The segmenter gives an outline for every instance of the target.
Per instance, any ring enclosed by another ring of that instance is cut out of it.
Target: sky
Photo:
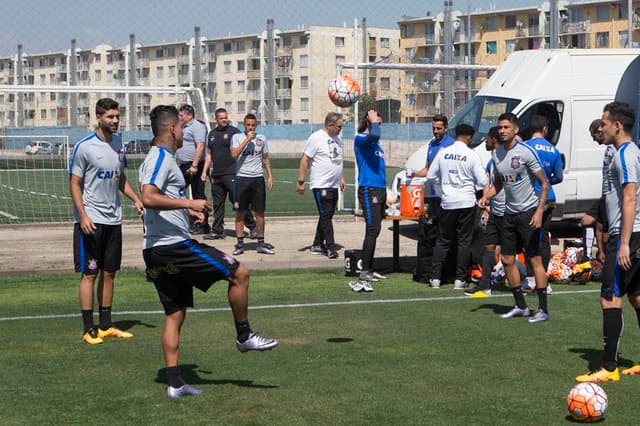
[[[76,38],[78,48],[90,49],[104,42],[118,48],[127,45],[131,33],[135,34],[137,43],[143,44],[183,41],[193,37],[195,26],[200,26],[202,37],[215,38],[230,35],[257,34],[266,29],[267,18],[274,19],[276,28],[285,30],[314,25],[353,26],[354,18],[367,18],[367,25],[373,27],[397,28],[397,23],[401,15],[416,17],[426,16],[429,10],[432,15],[442,12],[444,0],[369,0],[365,1],[323,0],[173,0],[115,0],[99,1],[77,0],[0,0],[0,58],[16,54],[18,44],[22,44],[24,54],[31,54],[66,51],[70,46],[70,40]],[[453,8],[461,10],[484,10],[520,7],[540,4],[543,0],[453,0]]]

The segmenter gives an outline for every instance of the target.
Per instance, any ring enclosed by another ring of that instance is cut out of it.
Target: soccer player
[[[340,136],[343,122],[341,113],[331,112],[326,115],[323,128],[313,133],[306,142],[299,167],[299,172],[296,190],[300,195],[305,193],[305,176],[308,167],[310,171],[310,181],[309,185],[313,193],[319,216],[313,243],[309,251],[313,254],[326,254],[329,259],[338,259],[337,247],[335,243],[332,220],[338,200],[339,190],[344,192],[346,184],[343,175],[343,145]]]
[[[551,248],[549,238],[552,214],[556,199],[553,185],[560,183],[563,179],[563,163],[561,155],[557,148],[549,142],[546,138],[548,131],[548,121],[546,117],[542,115],[533,115],[530,121],[530,128],[532,132],[531,139],[525,142],[529,146],[535,150],[538,155],[543,169],[550,184],[549,193],[542,221],[542,243],[541,254],[543,266],[546,272],[551,256]],[[528,270],[527,282],[531,290],[535,290],[535,279],[533,275],[533,271],[530,265],[530,255],[526,254]],[[540,184],[536,180],[535,185],[536,194],[540,195]],[[547,284],[547,294],[551,294],[551,286]]]
[[[419,230],[417,248],[417,259],[416,272],[414,276],[414,280],[420,282],[425,282],[433,276],[432,271],[434,249],[439,230],[439,217],[441,210],[441,195],[442,191],[440,185],[435,181],[425,185],[424,199],[425,203],[424,213],[419,220]],[[446,116],[442,115],[435,115],[432,120],[432,128],[433,138],[428,144],[427,156],[424,168],[414,172],[412,176],[406,177],[426,177],[430,165],[434,160],[440,149],[450,146],[454,143],[454,139],[448,135],[448,120]],[[429,282],[432,286],[437,282]]]
[[[241,352],[270,350],[278,345],[277,340],[265,338],[252,331],[249,325],[247,312],[248,306],[249,270],[231,256],[191,238],[189,231],[190,215],[196,224],[204,221],[204,212],[212,209],[205,199],[185,199],[185,181],[173,155],[182,145],[182,126],[176,107],[161,105],[151,110],[150,119],[155,142],[140,169],[139,181],[142,187],[142,199],[146,209],[144,217],[145,231],[143,246],[143,255],[148,279],[154,283],[165,312],[165,323],[162,335],[162,344],[168,379],[167,397],[173,399],[185,395],[197,395],[203,392],[185,383],[178,369],[180,332],[186,316],[187,307],[193,307],[193,286],[205,292],[218,280],[227,280],[229,284],[227,293],[237,333],[236,347]]]
[[[195,199],[202,199],[206,200],[205,187],[205,182],[200,177],[205,169],[204,164],[205,158],[206,136],[207,130],[204,124],[195,119],[195,113],[194,109],[191,105],[185,104],[179,107],[180,118],[184,125],[184,144],[176,153],[176,158],[179,164],[187,185],[191,190],[191,196]],[[208,222],[208,212],[205,212],[205,219],[200,225],[193,224],[192,228],[193,234],[207,234],[211,231]]]
[[[487,180],[480,158],[469,146],[475,132],[474,128],[467,124],[461,124],[455,127],[456,142],[442,149],[430,165],[427,176],[428,183],[438,180],[442,187],[442,198],[439,222],[439,231],[433,257],[432,277],[430,281],[432,287],[440,287],[440,279],[450,246],[455,243],[457,247],[456,275],[453,289],[466,289],[471,257],[471,247],[476,209],[476,186],[485,187]]]
[[[358,199],[363,211],[365,222],[365,235],[362,250],[362,261],[363,269],[359,275],[363,291],[374,291],[370,283],[377,280],[373,270],[373,261],[377,238],[381,229],[381,222],[384,216],[386,205],[386,166],[384,158],[384,152],[379,142],[382,119],[379,113],[374,110],[369,110],[363,117],[359,124],[358,132],[354,140],[354,148],[356,160],[358,167]]]
[[[622,298],[625,294],[634,308],[640,325],[640,260],[638,255],[640,248],[640,188],[638,184],[640,177],[640,150],[630,137],[635,121],[635,112],[627,103],[613,102],[606,105],[602,117],[602,130],[605,144],[614,146],[616,150],[613,160],[603,179],[604,196],[609,226],[608,230],[609,236],[605,249],[605,260],[603,269],[600,299],[603,315],[603,337],[604,347],[602,368],[592,373],[577,376],[576,381],[583,382],[618,381],[620,377],[617,353],[624,326],[622,307]],[[621,371],[626,375],[640,375],[640,364]]]
[[[70,193],[73,204],[75,221],[73,234],[75,271],[81,273],[79,292],[80,306],[84,325],[83,342],[93,345],[103,343],[104,337],[129,338],[134,337],[131,333],[119,329],[113,326],[111,315],[115,274],[121,265],[122,241],[122,209],[118,190],[122,192],[133,202],[139,214],[143,212],[142,203],[125,175],[126,159],[121,139],[115,136],[119,125],[119,104],[108,97],[97,100],[95,111],[98,127],[95,132],[75,145],[69,169],[70,181]],[[99,324],[97,330],[94,324],[93,312],[94,300],[94,284],[98,274],[100,275],[97,291],[99,310]]]
[[[546,291],[547,283],[546,271],[543,266],[541,256],[542,218],[549,190],[549,184],[536,152],[530,147],[516,139],[519,128],[516,116],[512,113],[502,113],[498,119],[499,146],[492,153],[492,160],[497,176],[494,183],[486,186],[483,197],[479,200],[479,206],[485,209],[489,200],[504,187],[505,193],[505,213],[503,227],[502,260],[515,301],[515,306],[507,313],[501,315],[502,319],[520,316],[530,316],[530,311],[525,301],[521,286],[520,274],[514,256],[523,249],[530,255],[535,277],[540,307],[528,321],[534,323],[549,320]],[[540,193],[536,196],[534,182],[536,178],[540,183]]]
[[[225,108],[218,108],[215,112],[215,121],[217,126],[209,132],[205,161],[200,181],[206,182],[210,167],[211,171],[210,177],[213,211],[213,219],[210,234],[205,236],[205,240],[225,239],[224,228],[225,202],[228,195],[232,204],[235,199],[234,192],[234,182],[236,170],[236,161],[231,155],[230,150],[231,140],[234,134],[241,133],[239,129],[229,124],[228,113]],[[246,210],[244,218],[245,225],[249,230],[250,238],[256,239],[255,221],[251,210]]]
[[[491,274],[496,263],[496,257],[499,253],[498,250],[502,243],[503,227],[503,221],[505,209],[505,200],[504,189],[493,197],[490,201],[490,205],[484,214],[488,214],[484,235],[484,250],[482,258],[482,275],[476,287],[464,291],[465,295],[475,298],[485,298],[491,296]],[[489,129],[485,141],[485,149],[492,152],[498,145],[499,136],[497,126]],[[491,183],[495,182],[495,169],[491,160],[487,164],[485,171]]]
[[[236,211],[236,218],[235,225],[237,241],[233,254],[238,255],[244,253],[244,221],[245,213],[249,208],[254,212],[256,221],[257,239],[257,252],[271,255],[275,254],[273,245],[266,243],[264,239],[265,231],[265,217],[266,195],[264,175],[264,170],[267,170],[267,186],[270,191],[273,187],[273,179],[269,156],[269,151],[266,137],[256,133],[257,123],[256,115],[249,113],[244,118],[244,132],[233,135],[231,145],[231,156],[237,160],[236,177],[236,186],[234,207]]]

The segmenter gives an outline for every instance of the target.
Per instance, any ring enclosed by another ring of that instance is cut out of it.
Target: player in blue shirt
[[[380,130],[382,121],[380,114],[374,110],[369,110],[360,122],[357,135],[354,140],[354,148],[358,171],[358,199],[361,206],[366,223],[362,252],[362,261],[363,269],[360,274],[364,291],[373,291],[369,282],[377,280],[373,273],[373,259],[377,238],[380,232],[386,206],[386,167],[384,157],[384,152],[379,142],[381,134]]]

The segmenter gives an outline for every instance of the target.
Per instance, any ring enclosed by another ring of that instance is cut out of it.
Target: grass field
[[[235,333],[226,301],[226,285],[217,284],[206,295],[196,291],[196,308],[189,313],[183,330],[181,367],[187,380],[205,390],[205,395],[167,401],[159,340],[164,317],[152,286],[144,281],[141,271],[123,271],[117,276],[115,324],[136,334],[130,341],[112,341],[93,347],[81,344],[81,321],[77,306],[78,277],[72,274],[11,277],[0,279],[0,363],[4,371],[0,404],[1,424],[343,424],[552,425],[568,423],[565,399],[576,375],[596,367],[601,357],[601,319],[596,282],[585,286],[555,285],[549,302],[552,320],[534,325],[522,318],[503,320],[496,317],[513,303],[509,292],[495,292],[491,299],[472,300],[449,288],[433,289],[411,282],[409,274],[394,274],[369,294],[351,292],[340,268],[320,270],[257,271],[252,274],[250,319],[254,329],[282,343],[273,352],[238,354],[234,344]],[[605,422],[612,424],[635,424],[635,407],[640,377],[623,377],[620,382],[603,385],[610,403]],[[627,366],[640,361],[640,338],[634,311],[625,307],[627,327],[621,347],[621,365]],[[537,307],[537,297],[528,297],[530,307]]]
[[[56,222],[72,222],[72,208],[68,185],[68,174],[60,159],[55,158],[46,160],[29,158],[24,160],[8,160],[0,161],[0,224]],[[267,216],[301,216],[316,215],[317,211],[309,190],[301,197],[295,190],[299,163],[299,159],[272,159],[274,179],[274,189],[267,194]],[[350,185],[344,195],[344,206],[353,208],[355,196],[354,191],[354,163],[345,163],[345,178]],[[137,170],[142,158],[135,158],[130,161],[126,174],[130,181],[137,184]],[[137,219],[137,215],[131,202],[124,195],[122,199],[125,219]],[[387,174],[389,181],[398,170],[390,167]],[[225,213],[229,216],[233,214],[229,203]],[[206,190],[210,198],[210,187],[207,183]]]

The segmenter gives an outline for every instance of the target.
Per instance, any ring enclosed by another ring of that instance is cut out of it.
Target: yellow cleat
[[[124,339],[132,338],[133,334],[132,333],[121,330],[114,327],[111,327],[106,330],[101,330],[103,329],[98,328],[98,337],[103,338],[108,337],[112,337]]]
[[[613,371],[610,372],[603,367],[603,368],[591,373],[577,376],[576,379],[577,382],[604,382],[619,381],[620,379],[619,369],[617,368]]]
[[[95,345],[103,343],[103,339],[99,336],[98,335],[94,329],[93,328],[86,332],[83,336],[82,340],[83,339],[84,343],[91,345]]]
[[[626,369],[625,368],[622,372],[623,375],[640,375],[640,365],[634,365],[633,367]]]

